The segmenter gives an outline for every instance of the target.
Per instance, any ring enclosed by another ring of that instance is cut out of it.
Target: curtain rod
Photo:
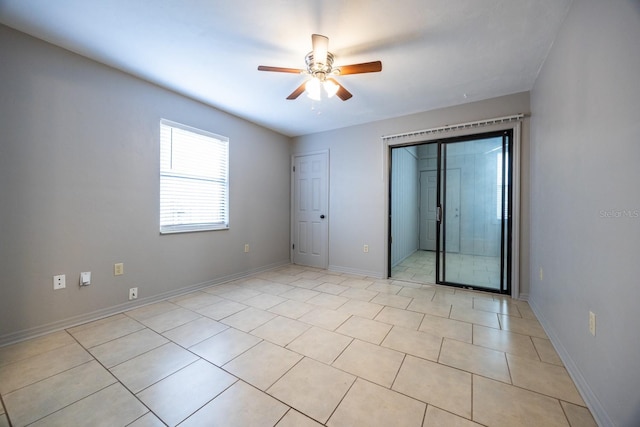
[[[473,128],[491,125],[507,123],[522,120],[526,115],[522,113],[514,115],[482,120],[472,122],[450,125],[427,129],[398,134],[383,136],[381,137],[383,141],[389,141],[403,138],[420,136],[432,134]]]

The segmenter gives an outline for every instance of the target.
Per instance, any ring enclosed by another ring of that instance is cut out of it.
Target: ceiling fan
[[[378,61],[334,67],[333,65],[334,55],[328,51],[328,37],[317,34],[312,34],[312,51],[305,56],[306,69],[287,68],[266,66],[259,66],[258,71],[264,71],[303,74],[310,76],[308,80],[303,83],[289,95],[286,99],[293,100],[305,91],[311,99],[319,101],[321,98],[321,93],[323,89],[329,97],[336,95],[343,101],[350,99],[353,95],[339,83],[333,76],[378,72],[382,71],[382,62]]]

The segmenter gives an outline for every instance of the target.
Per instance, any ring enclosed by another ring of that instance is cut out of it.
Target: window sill
[[[194,226],[181,226],[167,227],[160,229],[160,235],[179,234],[186,233],[203,232],[225,230],[229,230],[228,224],[223,225],[216,225],[206,226],[202,225]]]

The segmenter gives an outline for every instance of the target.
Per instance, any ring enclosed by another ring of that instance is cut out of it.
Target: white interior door
[[[437,171],[421,171],[420,182],[420,237],[419,241],[421,250],[436,250],[436,233],[437,223],[436,219],[437,203]],[[458,253],[460,250],[460,169],[448,169],[447,174],[446,205],[446,244],[447,252]]]
[[[436,251],[436,230],[437,224],[436,219],[437,197],[437,171],[421,171],[420,176],[420,237],[419,241],[421,250]]]
[[[461,187],[460,178],[461,178],[460,169],[448,169],[446,173],[445,206],[445,226],[446,252],[451,253],[460,253],[460,248],[460,191]]]
[[[328,205],[328,152],[311,154],[294,156],[293,180],[294,186],[292,206],[293,206],[292,249],[293,254],[292,259],[294,264],[323,268],[328,268],[328,222],[329,218]]]

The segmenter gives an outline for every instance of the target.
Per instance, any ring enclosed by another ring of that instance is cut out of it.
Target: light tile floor
[[[594,420],[528,304],[503,296],[393,280],[379,280],[290,265],[235,282],[214,286],[0,349],[0,426],[46,426],[292,426],[510,426],[595,426]]]
[[[454,253],[446,253],[445,281],[452,283],[472,286],[479,288],[498,290],[500,286],[500,257],[483,256]],[[435,283],[436,256],[434,251],[418,250],[392,268],[392,278],[399,280],[407,280],[425,283]]]

